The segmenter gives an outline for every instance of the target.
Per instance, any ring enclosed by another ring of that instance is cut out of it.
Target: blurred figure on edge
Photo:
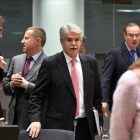
[[[7,65],[5,61],[4,63],[4,59],[1,55],[1,52],[0,54],[0,81],[4,80],[3,79],[3,70],[5,65]],[[5,25],[5,20],[0,14],[0,38],[2,38],[2,31]],[[0,125],[4,125],[5,124],[4,121],[3,110],[2,112],[1,102],[0,104]],[[0,89],[1,89],[1,88],[0,87]]]
[[[132,128],[133,130],[133,140],[139,140],[140,138],[140,58],[138,61],[130,66],[126,72],[122,75],[117,84],[117,86],[113,96],[113,105],[111,117],[110,128],[110,140],[130,140],[130,135]]]

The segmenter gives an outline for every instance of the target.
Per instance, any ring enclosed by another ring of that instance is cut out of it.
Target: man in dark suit
[[[103,118],[102,107],[101,103],[102,99],[101,88],[97,62],[95,58],[91,56],[84,54],[78,54],[80,48],[81,42],[83,35],[82,31],[77,25],[73,24],[69,24],[61,27],[60,30],[60,41],[63,48],[63,51],[47,58],[48,59],[44,59],[40,69],[35,88],[32,93],[30,97],[29,104],[30,102],[29,113],[30,119],[32,123],[28,128],[27,131],[31,130],[30,131],[29,135],[33,138],[38,136],[41,127],[40,118],[42,99],[46,97],[47,98],[45,126],[46,129],[58,129],[71,130],[75,130],[76,126],[76,131],[75,140],[95,140],[94,136],[96,133],[95,120],[92,108],[95,107],[99,111],[100,121],[100,126],[104,125],[103,124]],[[73,81],[73,67],[77,67],[75,69],[77,75]],[[72,61],[76,61],[74,66],[72,66]],[[76,89],[79,88],[79,90]]]
[[[14,57],[13,58],[3,86],[4,92],[7,96],[12,96],[11,99],[11,103],[10,101],[9,107],[8,124],[13,125],[11,124],[16,125],[18,124],[19,130],[25,129],[29,126],[30,122],[29,120],[28,113],[29,104],[28,102],[30,94],[32,91],[35,85],[38,74],[39,69],[41,65],[42,61],[46,56],[43,51],[43,47],[46,41],[46,36],[45,31],[41,28],[35,27],[31,27],[26,30],[23,40],[21,42],[23,46],[23,50],[24,54],[18,55]],[[27,69],[28,66],[28,71]]]
[[[110,112],[112,107],[113,102],[112,99],[114,91],[116,87],[118,81],[121,76],[127,69],[131,64],[138,60],[138,57],[140,57],[140,50],[136,48],[139,44],[140,38],[140,30],[139,26],[135,23],[130,23],[125,27],[124,32],[124,34],[125,42],[120,46],[109,49],[111,50],[107,53],[102,70],[101,79],[102,91],[103,95],[102,108],[103,112],[107,118],[108,116],[108,114],[106,110],[108,103]],[[134,55],[133,53],[134,51]]]
[[[1,52],[0,54],[0,81],[2,81],[3,77],[3,70],[5,65],[7,65],[5,61],[4,63],[4,59],[1,55]],[[2,38],[2,31],[5,25],[5,20],[0,14],[0,38]]]
[[[6,65],[6,62],[4,62],[4,58],[1,56],[1,52],[0,54],[0,81],[4,80],[3,79],[3,73],[4,65]],[[0,38],[2,38],[2,31],[5,25],[5,20],[0,14]],[[4,122],[4,118],[2,110],[1,103],[0,104],[0,125],[4,125],[5,123]],[[1,88],[0,87],[0,89],[1,89]]]

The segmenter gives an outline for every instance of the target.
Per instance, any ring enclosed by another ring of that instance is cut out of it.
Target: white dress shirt
[[[79,103],[79,115],[78,115],[74,118],[78,119],[76,118],[82,118],[86,117],[85,111],[84,100],[84,95],[83,88],[84,84],[83,81],[83,77],[82,68],[79,56],[78,54],[77,57],[74,59],[78,60],[76,62],[76,69],[78,74],[79,80],[79,98],[80,96]],[[65,57],[66,61],[69,71],[69,72],[71,76],[72,63],[71,62],[72,58],[68,56],[65,52],[63,52]]]

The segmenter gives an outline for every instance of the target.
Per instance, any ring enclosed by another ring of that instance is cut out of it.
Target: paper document
[[[99,117],[98,110],[95,109],[95,107],[93,107],[93,111],[95,119],[97,131],[99,136],[101,135],[100,127],[99,122]]]

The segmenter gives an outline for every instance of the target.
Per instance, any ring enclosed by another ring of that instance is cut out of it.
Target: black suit
[[[4,80],[3,79],[3,69],[0,68],[0,81]],[[1,52],[0,55],[1,57]]]
[[[3,79],[3,69],[0,68],[0,81],[4,80]],[[0,118],[3,118],[3,114],[1,104],[0,102]],[[1,52],[0,55],[1,57]]]
[[[127,49],[125,43],[121,44],[123,45],[117,47],[111,48],[109,52],[107,53],[102,70],[101,79],[102,90],[103,96],[103,102],[108,102],[109,104],[109,110],[111,111],[113,101],[112,100],[113,94],[114,92],[118,81],[121,76],[128,68],[132,63],[132,61],[130,57]],[[138,57],[140,57],[140,50],[138,50]]]
[[[4,92],[7,96],[12,96],[9,105],[8,122],[9,125],[15,124],[18,122],[19,131],[20,130],[25,129],[29,126],[30,122],[29,120],[28,113],[29,104],[28,102],[30,94],[32,91],[35,85],[38,74],[39,69],[41,65],[42,61],[42,60],[47,56],[43,53],[37,60],[34,64],[32,68],[26,77],[25,80],[28,81],[28,85],[26,89],[20,88],[21,87],[16,87],[12,90],[15,92],[12,92],[10,83],[11,81],[11,76],[14,74],[16,74],[23,71],[27,56],[26,54],[16,55],[18,56],[13,57],[9,70],[7,74],[6,79],[3,86]],[[15,113],[16,112],[19,114],[15,115]],[[16,123],[13,122],[16,121]]]
[[[41,106],[41,102],[43,98],[47,98],[45,128],[50,129],[57,129],[72,130],[73,128],[73,123],[75,118],[76,106],[76,99],[74,90],[71,79],[66,61],[63,52],[61,52],[44,60],[40,69],[35,88],[32,93],[30,97],[30,101],[29,114],[31,121],[32,122],[36,121],[40,121]],[[84,89],[84,102],[86,115],[92,138],[93,139],[94,139],[95,125],[93,113],[92,109],[93,105],[99,112],[100,118],[100,124],[102,127],[103,123],[102,109],[101,105],[102,97],[101,90],[100,81],[97,64],[96,59],[91,56],[83,54],[80,54],[80,59],[83,73]]]

